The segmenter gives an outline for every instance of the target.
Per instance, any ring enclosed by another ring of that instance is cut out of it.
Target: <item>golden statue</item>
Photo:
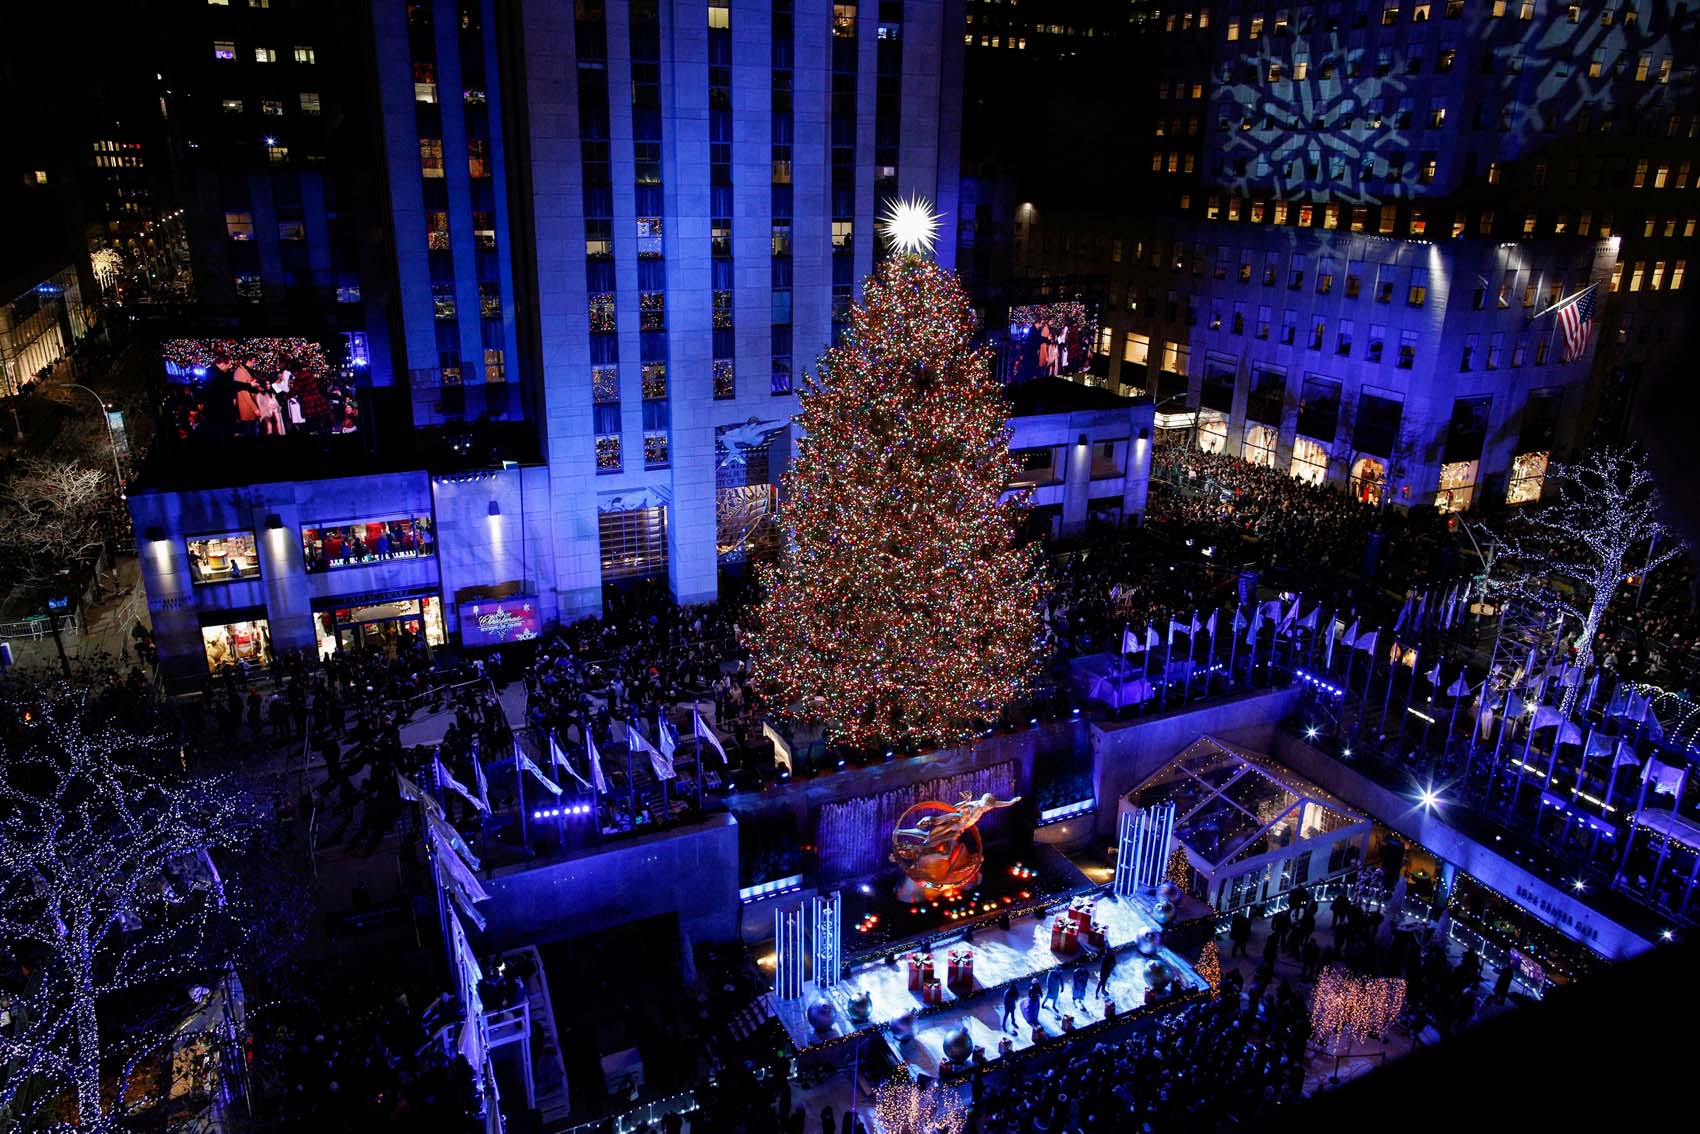
[[[899,865],[906,877],[899,889],[899,896],[905,901],[928,900],[946,892],[963,890],[979,883],[984,852],[976,824],[988,811],[1013,806],[1021,797],[998,801],[991,792],[976,798],[965,792],[957,805],[951,806],[935,800],[914,805],[903,814],[893,831],[891,860]]]

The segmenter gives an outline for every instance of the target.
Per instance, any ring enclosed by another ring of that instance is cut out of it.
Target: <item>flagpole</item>
[[[1154,634],[1148,621],[1146,634],[1142,643],[1144,647],[1143,678],[1147,686],[1147,695],[1150,690],[1150,665],[1151,655],[1154,651],[1152,640]]]
[[[1184,677],[1183,694],[1183,705],[1190,701],[1190,678],[1193,667],[1193,655],[1194,635],[1198,625],[1196,608],[1192,615],[1190,626],[1194,628],[1188,631],[1189,647],[1187,658],[1188,664]]]
[[[1161,677],[1162,683],[1160,695],[1160,711],[1166,711],[1166,699],[1168,684],[1167,675],[1170,671],[1172,660],[1173,616],[1171,612],[1165,638],[1165,662]]]
[[[1644,805],[1651,768],[1651,762],[1656,760],[1656,756],[1649,754],[1646,758],[1649,763],[1642,765],[1641,785],[1633,813],[1628,816],[1624,825],[1625,837],[1623,856],[1617,872],[1621,876],[1627,871],[1627,864],[1633,843],[1636,821]]]
[[[526,854],[530,853],[528,829],[528,817],[526,811],[524,784],[524,772],[516,750],[515,754],[514,767],[516,778],[516,787],[520,817],[522,840],[522,849]]]
[[[1214,650],[1214,643],[1215,635],[1214,622],[1219,616],[1219,608],[1212,613],[1212,624],[1210,630],[1207,660],[1207,666],[1205,676],[1205,694],[1207,698],[1210,694],[1213,682]]]
[[[561,784],[563,790],[561,795],[556,797],[556,815],[559,850],[564,854],[566,849],[565,808],[566,799],[565,794],[566,783]],[[554,771],[553,764],[556,753],[561,753],[562,762],[566,759],[564,751],[557,742],[555,729],[551,727],[548,735],[550,750],[551,771]]]
[[[1522,784],[1527,773],[1533,734],[1535,730],[1535,716],[1540,708],[1538,702],[1533,709],[1528,707],[1529,721],[1525,736],[1525,745],[1518,769],[1517,778],[1513,786],[1508,813],[1514,815]]]
[[[1377,729],[1385,735],[1385,727],[1386,717],[1390,705],[1391,693],[1396,677],[1396,667],[1398,663],[1390,662],[1388,676],[1384,696],[1382,712]],[[1394,648],[1403,657],[1399,642],[1395,639]]]
[[[1228,686],[1229,690],[1233,688],[1236,674],[1237,650],[1241,604],[1236,604],[1234,617],[1230,624],[1230,656]]]
[[[1499,730],[1496,740],[1488,789],[1489,793],[1488,806],[1492,807],[1492,793],[1497,783],[1497,776],[1503,744],[1509,724],[1509,708],[1512,698],[1517,693],[1514,682],[1508,688],[1502,711]]]

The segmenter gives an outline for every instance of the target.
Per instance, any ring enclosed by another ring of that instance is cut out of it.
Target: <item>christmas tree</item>
[[[761,574],[765,593],[748,635],[755,673],[787,713],[826,722],[835,740],[853,746],[887,743],[947,744],[962,741],[1023,691],[1037,660],[1039,551],[1014,540],[1024,501],[1004,494],[1017,467],[1008,449],[1007,404],[989,370],[988,353],[974,346],[975,318],[956,277],[919,255],[901,252],[884,261],[866,285],[864,303],[851,309],[849,336],[826,354],[801,396],[801,443],[784,479],[786,544],[780,560]]]
[[[1213,939],[1205,943],[1194,971],[1206,981],[1213,994],[1220,991],[1222,976],[1218,947]]]

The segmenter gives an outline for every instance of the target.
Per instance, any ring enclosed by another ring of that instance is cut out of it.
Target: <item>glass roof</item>
[[[1172,801],[1176,804],[1175,836],[1198,857],[1215,865],[1247,859],[1367,821],[1320,788],[1211,737],[1200,737],[1131,792],[1129,801],[1142,808]]]

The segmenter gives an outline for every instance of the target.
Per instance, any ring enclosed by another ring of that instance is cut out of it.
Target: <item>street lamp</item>
[[[111,450],[114,468],[117,492],[122,499],[125,494],[125,484],[115,437],[113,435],[109,419],[107,418],[108,408],[103,398],[91,388],[77,383],[63,383],[65,387],[85,392],[95,399],[99,408]]]

